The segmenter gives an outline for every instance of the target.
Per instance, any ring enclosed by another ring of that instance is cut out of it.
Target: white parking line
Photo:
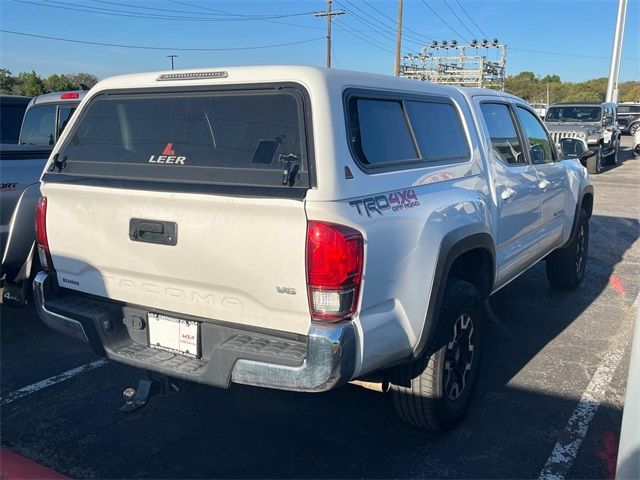
[[[625,343],[616,343],[616,347],[611,350],[598,368],[582,396],[580,401],[569,420],[562,439],[557,441],[551,454],[545,464],[538,478],[540,480],[563,480],[576,457],[583,440],[587,433],[590,423],[599,407],[601,401],[604,397],[607,388],[618,365],[624,353]]]
[[[0,405],[6,405],[18,399],[31,394],[45,388],[67,380],[79,374],[95,369],[108,363],[108,359],[102,358],[95,361],[69,370],[60,374],[22,388],[10,393],[0,400]]]

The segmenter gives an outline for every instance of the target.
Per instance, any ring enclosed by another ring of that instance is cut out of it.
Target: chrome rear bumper
[[[123,316],[113,312],[119,312],[117,301],[97,300],[67,290],[58,295],[55,290],[56,281],[55,274],[41,272],[36,275],[33,286],[37,313],[47,326],[66,335],[91,344],[95,351],[104,351],[109,358],[138,367],[188,380],[225,388],[230,381],[241,384],[295,391],[310,392],[326,391],[351,380],[355,367],[356,343],[353,323],[345,322],[335,325],[312,325],[306,337],[306,357],[296,365],[285,364],[275,356],[273,362],[264,360],[265,354],[252,356],[251,352],[236,350],[229,346],[232,342],[209,345],[210,349],[203,353],[196,370],[188,371],[184,368],[172,370],[171,363],[157,361],[156,351],[138,341],[134,342],[124,325]],[[202,323],[207,328],[225,328],[229,339],[229,330],[233,330],[230,335],[252,336],[253,332]],[[284,340],[277,337],[277,332],[271,332],[267,335],[257,333],[268,342],[277,343]],[[48,302],[57,307],[55,312],[47,306]],[[300,350],[304,349],[305,344],[300,342]],[[62,302],[64,311],[59,310]],[[103,329],[109,324],[108,330]]]

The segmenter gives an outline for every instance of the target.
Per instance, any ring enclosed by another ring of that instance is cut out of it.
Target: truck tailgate
[[[64,287],[131,304],[227,322],[305,334],[311,324],[306,289],[305,254],[306,219],[303,201],[283,198],[251,198],[198,194],[156,192],[50,183],[43,186],[44,195],[48,197],[47,226],[50,247],[59,285]],[[131,219],[143,220],[152,225],[173,221],[177,227],[175,245],[151,243],[130,238]]]

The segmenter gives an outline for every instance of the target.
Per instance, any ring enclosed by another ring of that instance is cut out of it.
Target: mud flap
[[[3,289],[3,305],[15,308],[20,308],[25,305],[28,286],[28,281],[23,281],[19,283],[7,282],[6,281]]]
[[[29,292],[30,284],[31,272],[33,261],[34,248],[33,245],[27,257],[27,258],[16,275],[12,278],[5,278],[2,297],[3,305],[15,308],[20,308],[24,307]]]

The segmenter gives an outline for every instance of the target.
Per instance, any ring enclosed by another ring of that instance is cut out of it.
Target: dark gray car
[[[44,94],[34,98],[28,104],[19,135],[19,145],[0,145],[0,163],[2,171],[0,194],[0,253],[2,257],[0,276],[4,281],[3,303],[22,305],[32,266],[34,240],[34,214],[36,202],[40,196],[39,183],[40,176],[53,147],[86,92],[81,91]]]
[[[622,104],[618,104],[617,109],[618,124],[622,133],[627,133],[632,136],[640,129],[640,103],[624,103]]]
[[[18,144],[21,126],[25,111],[32,98],[28,97],[9,95],[0,95],[0,144]]]
[[[546,112],[545,123],[555,143],[559,145],[566,139],[571,139],[576,150],[590,150],[595,153],[584,162],[590,174],[600,173],[605,162],[617,165],[618,159],[618,149],[621,135],[618,127],[615,104],[611,103],[573,103],[551,105]]]

